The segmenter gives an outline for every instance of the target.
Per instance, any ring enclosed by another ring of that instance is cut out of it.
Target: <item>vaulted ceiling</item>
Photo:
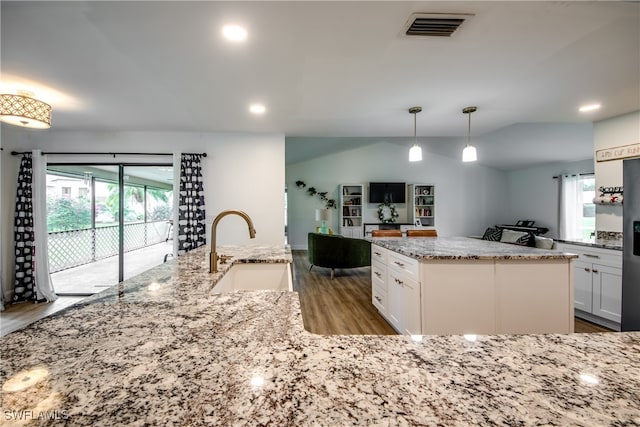
[[[480,2],[325,1],[275,2],[2,2],[1,63],[3,90],[26,89],[53,105],[53,129],[118,131],[135,130],[168,131],[282,133],[289,137],[345,138],[352,137],[410,137],[413,133],[413,119],[406,109],[417,104],[424,108],[417,118],[417,134],[423,137],[462,138],[467,132],[467,120],[460,110],[467,105],[479,106],[472,119],[474,136],[500,135],[521,124],[586,124],[640,109],[640,4],[636,2]],[[473,14],[451,37],[408,37],[402,31],[412,12]],[[245,43],[230,43],[221,36],[221,27],[228,23],[244,25],[249,35]],[[589,115],[577,112],[579,104],[599,102],[603,108]],[[268,111],[260,116],[249,114],[248,105],[254,102],[262,102]]]

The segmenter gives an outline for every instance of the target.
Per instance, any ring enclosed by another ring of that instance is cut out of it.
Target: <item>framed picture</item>
[[[417,227],[421,227],[422,226],[420,218],[416,218],[414,225]]]

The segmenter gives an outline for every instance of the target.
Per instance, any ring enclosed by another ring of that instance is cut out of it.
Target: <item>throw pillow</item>
[[[486,229],[482,238],[483,240],[494,241],[500,241],[502,234],[502,229],[498,228],[490,227]]]
[[[504,229],[501,237],[500,242],[506,243],[510,243],[522,245],[527,245],[529,239],[528,238],[529,234],[525,232],[520,232]]]
[[[545,249],[552,249],[554,243],[553,239],[539,236],[535,236],[535,246],[536,248]]]

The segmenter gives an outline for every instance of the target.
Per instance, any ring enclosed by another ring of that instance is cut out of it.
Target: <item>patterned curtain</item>
[[[178,200],[178,225],[177,229],[178,237],[178,256],[182,255],[187,252],[205,244],[206,240],[205,231],[205,207],[201,161],[201,154],[181,154],[180,181]]]
[[[14,218],[15,258],[14,302],[38,300],[35,283],[35,270],[33,264],[34,256],[34,233],[32,187],[32,153],[25,153],[22,157],[18,177],[16,202]]]

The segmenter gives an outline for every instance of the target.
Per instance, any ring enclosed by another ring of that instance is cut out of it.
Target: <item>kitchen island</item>
[[[574,319],[573,300],[573,274],[572,261],[577,255],[516,245],[462,237],[392,238],[369,238],[372,243],[372,303],[397,331],[404,334],[440,334],[565,333],[573,332]]]
[[[244,291],[216,294],[211,292],[220,276],[209,275],[205,251],[197,250],[129,280],[68,309],[0,339],[3,422],[8,425],[140,426],[145,425],[369,425],[619,425],[640,423],[640,333],[492,336],[323,336],[307,333],[303,327],[298,296],[295,292]],[[263,262],[276,262],[281,256],[264,255]],[[37,416],[55,419],[36,420]]]

